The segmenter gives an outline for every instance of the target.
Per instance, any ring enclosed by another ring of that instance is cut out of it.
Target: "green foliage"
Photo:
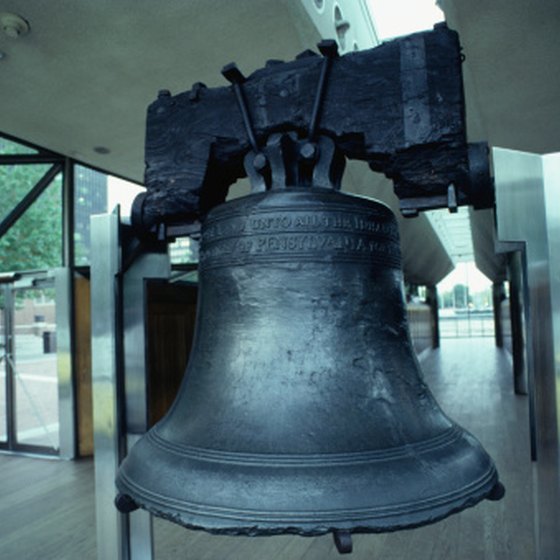
[[[17,271],[52,268],[61,265],[62,249],[62,215],[61,176],[59,175],[27,211],[0,240],[0,271]],[[48,169],[49,165],[8,165],[0,166],[0,219],[4,218],[21,200],[44,174]]]
[[[37,150],[12,141],[2,137],[0,137],[0,154],[6,155],[21,154],[30,154],[37,153]]]

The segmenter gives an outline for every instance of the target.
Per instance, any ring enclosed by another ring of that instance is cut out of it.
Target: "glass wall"
[[[0,444],[7,442],[7,412],[6,389],[6,336],[6,326],[5,315],[4,298],[0,296]]]
[[[75,165],[74,170],[74,239],[75,261],[76,266],[89,265],[91,240],[90,235],[90,216],[107,212],[107,175],[103,173],[81,165]]]
[[[0,239],[0,272],[46,269],[62,266],[62,177],[60,172],[25,212]],[[0,186],[2,193],[0,200],[0,220],[5,219],[13,209],[45,175],[52,166],[48,164],[0,165]]]
[[[36,149],[2,137],[0,137],[0,155],[28,154],[36,154],[38,153]]]
[[[121,215],[129,216],[132,203],[135,196],[144,189],[139,185],[104,173],[82,165],[74,165],[74,185],[75,199],[74,214],[75,226],[74,233],[75,265],[80,266],[89,266],[91,242],[90,233],[90,216],[112,211],[118,203],[121,207]]]
[[[0,302],[0,446],[7,449],[55,453],[59,446],[58,401],[58,385],[56,355],[55,297],[52,279],[47,271],[63,265],[63,156],[0,137],[0,273],[2,277]],[[17,285],[21,277],[23,284]]]
[[[440,334],[441,338],[495,337],[495,328],[493,311],[492,284],[476,267],[474,262],[460,262],[452,272],[438,285],[439,303],[439,316]]]
[[[77,163],[61,155],[8,138],[0,138],[0,448],[15,451],[52,454],[63,448],[66,454],[70,448],[73,429],[59,425],[75,415],[92,414],[79,398],[80,390],[68,397],[59,386],[59,378],[72,373],[72,368],[89,368],[89,364],[76,365],[73,361],[59,370],[57,351],[57,306],[60,318],[70,324],[78,316],[70,317],[72,301],[56,301],[53,278],[61,276],[52,269],[68,267],[75,283],[81,271],[77,267],[89,267],[91,248],[90,216],[110,212],[119,204],[122,218],[130,215],[132,202],[143,187]],[[181,260],[190,261],[197,248],[186,244],[179,251]],[[64,201],[73,200],[73,209],[64,208]],[[71,333],[72,343],[77,344],[77,334]],[[75,297],[69,288],[67,298]],[[63,359],[65,351],[61,344]]]
[[[58,381],[57,372],[55,302],[53,288],[14,289],[15,299],[12,368],[14,379],[14,403],[16,435],[17,446],[25,445],[39,446],[55,450],[59,449]]]

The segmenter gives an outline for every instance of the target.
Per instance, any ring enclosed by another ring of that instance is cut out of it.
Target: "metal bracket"
[[[259,153],[259,150],[250,114],[248,108],[242,84],[246,81],[246,78],[239,69],[236,64],[232,62],[223,67],[222,74],[232,85],[236,98],[237,104],[241,113],[244,125],[250,145],[255,155]]]
[[[304,187],[318,187],[339,190],[341,185],[341,180],[345,165],[344,155],[337,149],[334,143],[329,137],[319,136],[316,142],[311,142],[307,139],[298,141],[297,135],[293,132],[282,134],[274,134],[269,137],[265,146],[260,153],[256,155],[251,151],[245,156],[244,164],[247,175],[250,179],[252,192],[264,192],[271,189],[283,189],[295,186]],[[259,160],[262,155],[263,161]],[[264,161],[268,162],[265,167]]]
[[[332,40],[323,40],[318,45],[318,49],[324,57],[320,73],[319,80],[312,112],[308,133],[308,137],[311,142],[314,141],[316,136],[324,97],[328,79],[332,65],[332,61],[338,56],[338,47],[336,41]]]

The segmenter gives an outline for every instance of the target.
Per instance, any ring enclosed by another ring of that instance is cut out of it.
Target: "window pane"
[[[1,137],[0,138],[0,155],[26,154],[34,154],[39,153],[35,149],[28,147]]]
[[[0,240],[0,271],[14,271],[44,269],[48,269],[61,266],[62,260],[62,198],[61,193],[62,177],[59,173],[48,187],[40,196]],[[37,173],[36,166],[5,166],[15,168],[12,174],[5,175],[1,181],[2,193],[9,199],[12,195],[12,189],[18,189],[23,185],[30,188],[34,182],[29,180],[29,173]],[[43,166],[43,172],[50,166]],[[5,170],[0,165],[0,173]],[[8,212],[12,206],[11,202]]]
[[[30,165],[0,165],[0,191],[2,194],[0,197],[0,220],[3,220],[10,212],[27,194],[48,170],[50,166],[49,164],[34,164]]]
[[[199,245],[198,241],[187,237],[183,238],[179,238],[174,242],[169,244],[169,250],[170,260],[172,264],[193,264],[198,263],[199,257]]]
[[[120,205],[120,214],[122,218],[126,219],[130,218],[132,205],[134,200],[139,193],[145,191],[145,187],[132,182],[121,179],[113,176],[109,176],[108,181],[108,211],[113,211],[116,205]]]
[[[121,216],[129,216],[132,202],[136,195],[145,189],[134,183],[117,178],[84,166],[76,165],[74,177],[75,187],[75,230],[74,234],[75,250],[75,261],[78,266],[89,266],[91,241],[90,234],[90,216],[113,211],[118,203],[121,207]]]
[[[17,439],[18,444],[40,445],[55,449],[59,448],[58,381],[57,374],[55,293],[53,288],[27,290],[16,290],[14,321],[14,380]]]
[[[4,346],[5,328],[5,316],[3,294],[0,294],[0,357],[3,359],[0,359],[0,443],[5,443],[7,440],[7,426],[6,403],[6,366],[4,356],[5,350]]]
[[[88,265],[90,258],[90,216],[107,212],[107,175],[87,167],[76,165],[74,169],[75,197],[75,229],[74,233],[75,253],[75,261],[76,265]]]

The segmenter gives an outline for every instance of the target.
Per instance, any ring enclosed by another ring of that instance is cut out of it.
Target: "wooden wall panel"
[[[176,395],[183,377],[191,347],[194,330],[196,312],[197,286],[182,284],[171,284],[153,281],[148,284],[148,323],[147,328],[148,358],[148,392],[149,398],[148,415],[151,426],[158,421],[170,407]]]

